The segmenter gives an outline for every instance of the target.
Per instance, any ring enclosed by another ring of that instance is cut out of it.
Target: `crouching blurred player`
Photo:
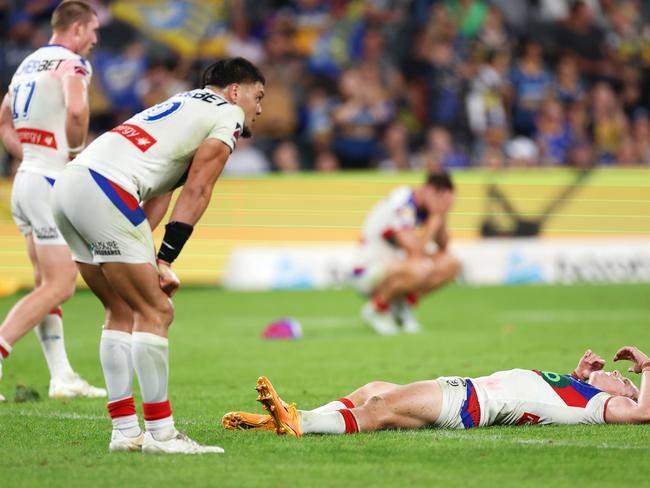
[[[460,270],[460,263],[447,249],[449,238],[447,216],[454,200],[454,187],[448,173],[430,174],[424,184],[416,188],[400,187],[393,191],[373,208],[363,224],[361,242],[352,278],[352,287],[371,299],[362,307],[361,317],[380,335],[397,334],[401,330],[412,333],[418,332],[421,328],[412,311],[422,295],[429,293],[454,279]]]
[[[310,411],[304,411],[282,401],[267,377],[260,377],[257,383],[258,399],[267,411],[267,415],[243,412],[229,412],[223,418],[223,426],[228,429],[272,430],[277,433],[299,437],[305,434],[337,434],[367,432],[385,429],[416,429],[430,427],[461,429],[499,425],[566,424],[633,424],[650,423],[650,358],[637,348],[628,346],[618,350],[613,361],[626,360],[633,362],[628,371],[641,374],[641,390],[617,371],[607,372],[603,370],[606,361],[587,349],[572,374],[560,374],[536,370],[514,369],[476,378],[458,376],[444,377],[401,385],[384,382],[373,382],[365,385],[344,397]]]
[[[177,94],[166,101],[140,113],[98,138],[64,169],[54,186],[53,201],[54,218],[69,247],[85,281],[104,306],[106,313],[100,345],[100,357],[109,398],[108,409],[114,424],[109,450],[195,454],[224,452],[220,447],[200,445],[176,430],[168,394],[168,330],[174,317],[171,297],[180,284],[171,267],[209,203],[213,188],[239,137],[249,137],[256,117],[261,114],[261,101],[264,95],[264,76],[254,65],[241,57],[218,61],[205,69],[202,88]],[[172,212],[156,257],[152,233],[167,211],[173,189],[184,184]],[[146,433],[141,432],[133,399],[132,380],[134,369],[141,389]]]

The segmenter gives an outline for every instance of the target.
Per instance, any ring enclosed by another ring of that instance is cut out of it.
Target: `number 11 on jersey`
[[[13,89],[12,116],[14,120],[21,119],[27,119],[29,115],[30,104],[35,90],[36,81],[33,80],[25,83],[17,84]]]

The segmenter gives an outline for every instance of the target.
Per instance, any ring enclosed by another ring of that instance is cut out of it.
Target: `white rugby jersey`
[[[225,143],[232,151],[243,128],[244,114],[241,108],[230,103],[212,90],[205,88],[176,94],[164,102],[142,111],[115,128],[103,134],[89,145],[71,164],[89,167],[115,183],[142,201],[164,193],[182,184],[194,154],[201,142],[208,138],[215,138]]]
[[[54,179],[68,161],[69,148],[65,128],[66,113],[62,83],[63,78],[67,76],[81,76],[89,84],[92,74],[91,64],[79,55],[60,45],[46,45],[28,56],[19,66],[11,81],[8,92],[13,121],[23,147],[23,160],[18,170],[24,170],[49,177]]]
[[[533,370],[513,369],[474,379],[467,378],[468,397],[461,410],[461,418],[466,428],[478,426],[499,425],[547,424],[605,424],[605,413],[607,402],[612,396],[584,382],[579,381],[569,375]]]
[[[375,205],[366,218],[362,228],[362,251],[359,260],[367,261],[382,260],[390,260],[402,253],[395,239],[396,233],[402,230],[413,229],[424,222],[427,217],[426,213],[419,211],[416,207],[412,189],[406,185],[395,189],[390,194]]]

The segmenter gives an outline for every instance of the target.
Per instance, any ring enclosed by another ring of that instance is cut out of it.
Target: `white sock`
[[[133,362],[139,381],[143,404],[146,430],[150,432],[156,440],[165,440],[171,437],[175,432],[174,424],[168,397],[168,339],[151,333],[135,332],[132,335],[132,352]]]
[[[60,307],[50,313],[36,326],[35,331],[41,346],[43,352],[52,378],[59,378],[73,372],[66,353],[64,341],[63,324],[60,314]]]
[[[331,412],[318,413],[313,411],[300,411],[300,426],[303,433],[344,434],[346,431],[346,426],[345,421],[341,413],[337,411]]]
[[[108,403],[132,396],[133,362],[131,348],[132,338],[130,333],[115,330],[103,329],[100,342],[100,358],[105,380],[108,396]]]
[[[133,362],[138,378],[142,395],[142,401],[145,403],[159,403],[167,400],[168,396],[168,339],[151,333],[137,332],[132,333],[132,352]]]
[[[112,424],[113,428],[121,431],[125,436],[130,437],[138,437],[141,433],[141,429],[138,420],[137,415],[127,415],[129,416],[117,417],[112,419]]]
[[[151,433],[154,438],[159,441],[168,440],[176,434],[175,426],[174,425],[173,416],[169,415],[171,416],[161,419],[157,420],[145,420],[145,427],[147,431]]]
[[[337,411],[342,409],[351,408],[339,400],[335,400],[330,402],[315,409],[310,410],[310,412],[315,413],[321,413],[332,412]]]

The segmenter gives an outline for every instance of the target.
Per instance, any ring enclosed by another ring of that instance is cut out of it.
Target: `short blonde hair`
[[[66,31],[72,24],[78,21],[82,24],[86,24],[91,21],[92,17],[97,15],[94,9],[88,4],[82,1],[76,0],[65,0],[58,5],[52,14],[51,23],[53,31],[62,32]]]

